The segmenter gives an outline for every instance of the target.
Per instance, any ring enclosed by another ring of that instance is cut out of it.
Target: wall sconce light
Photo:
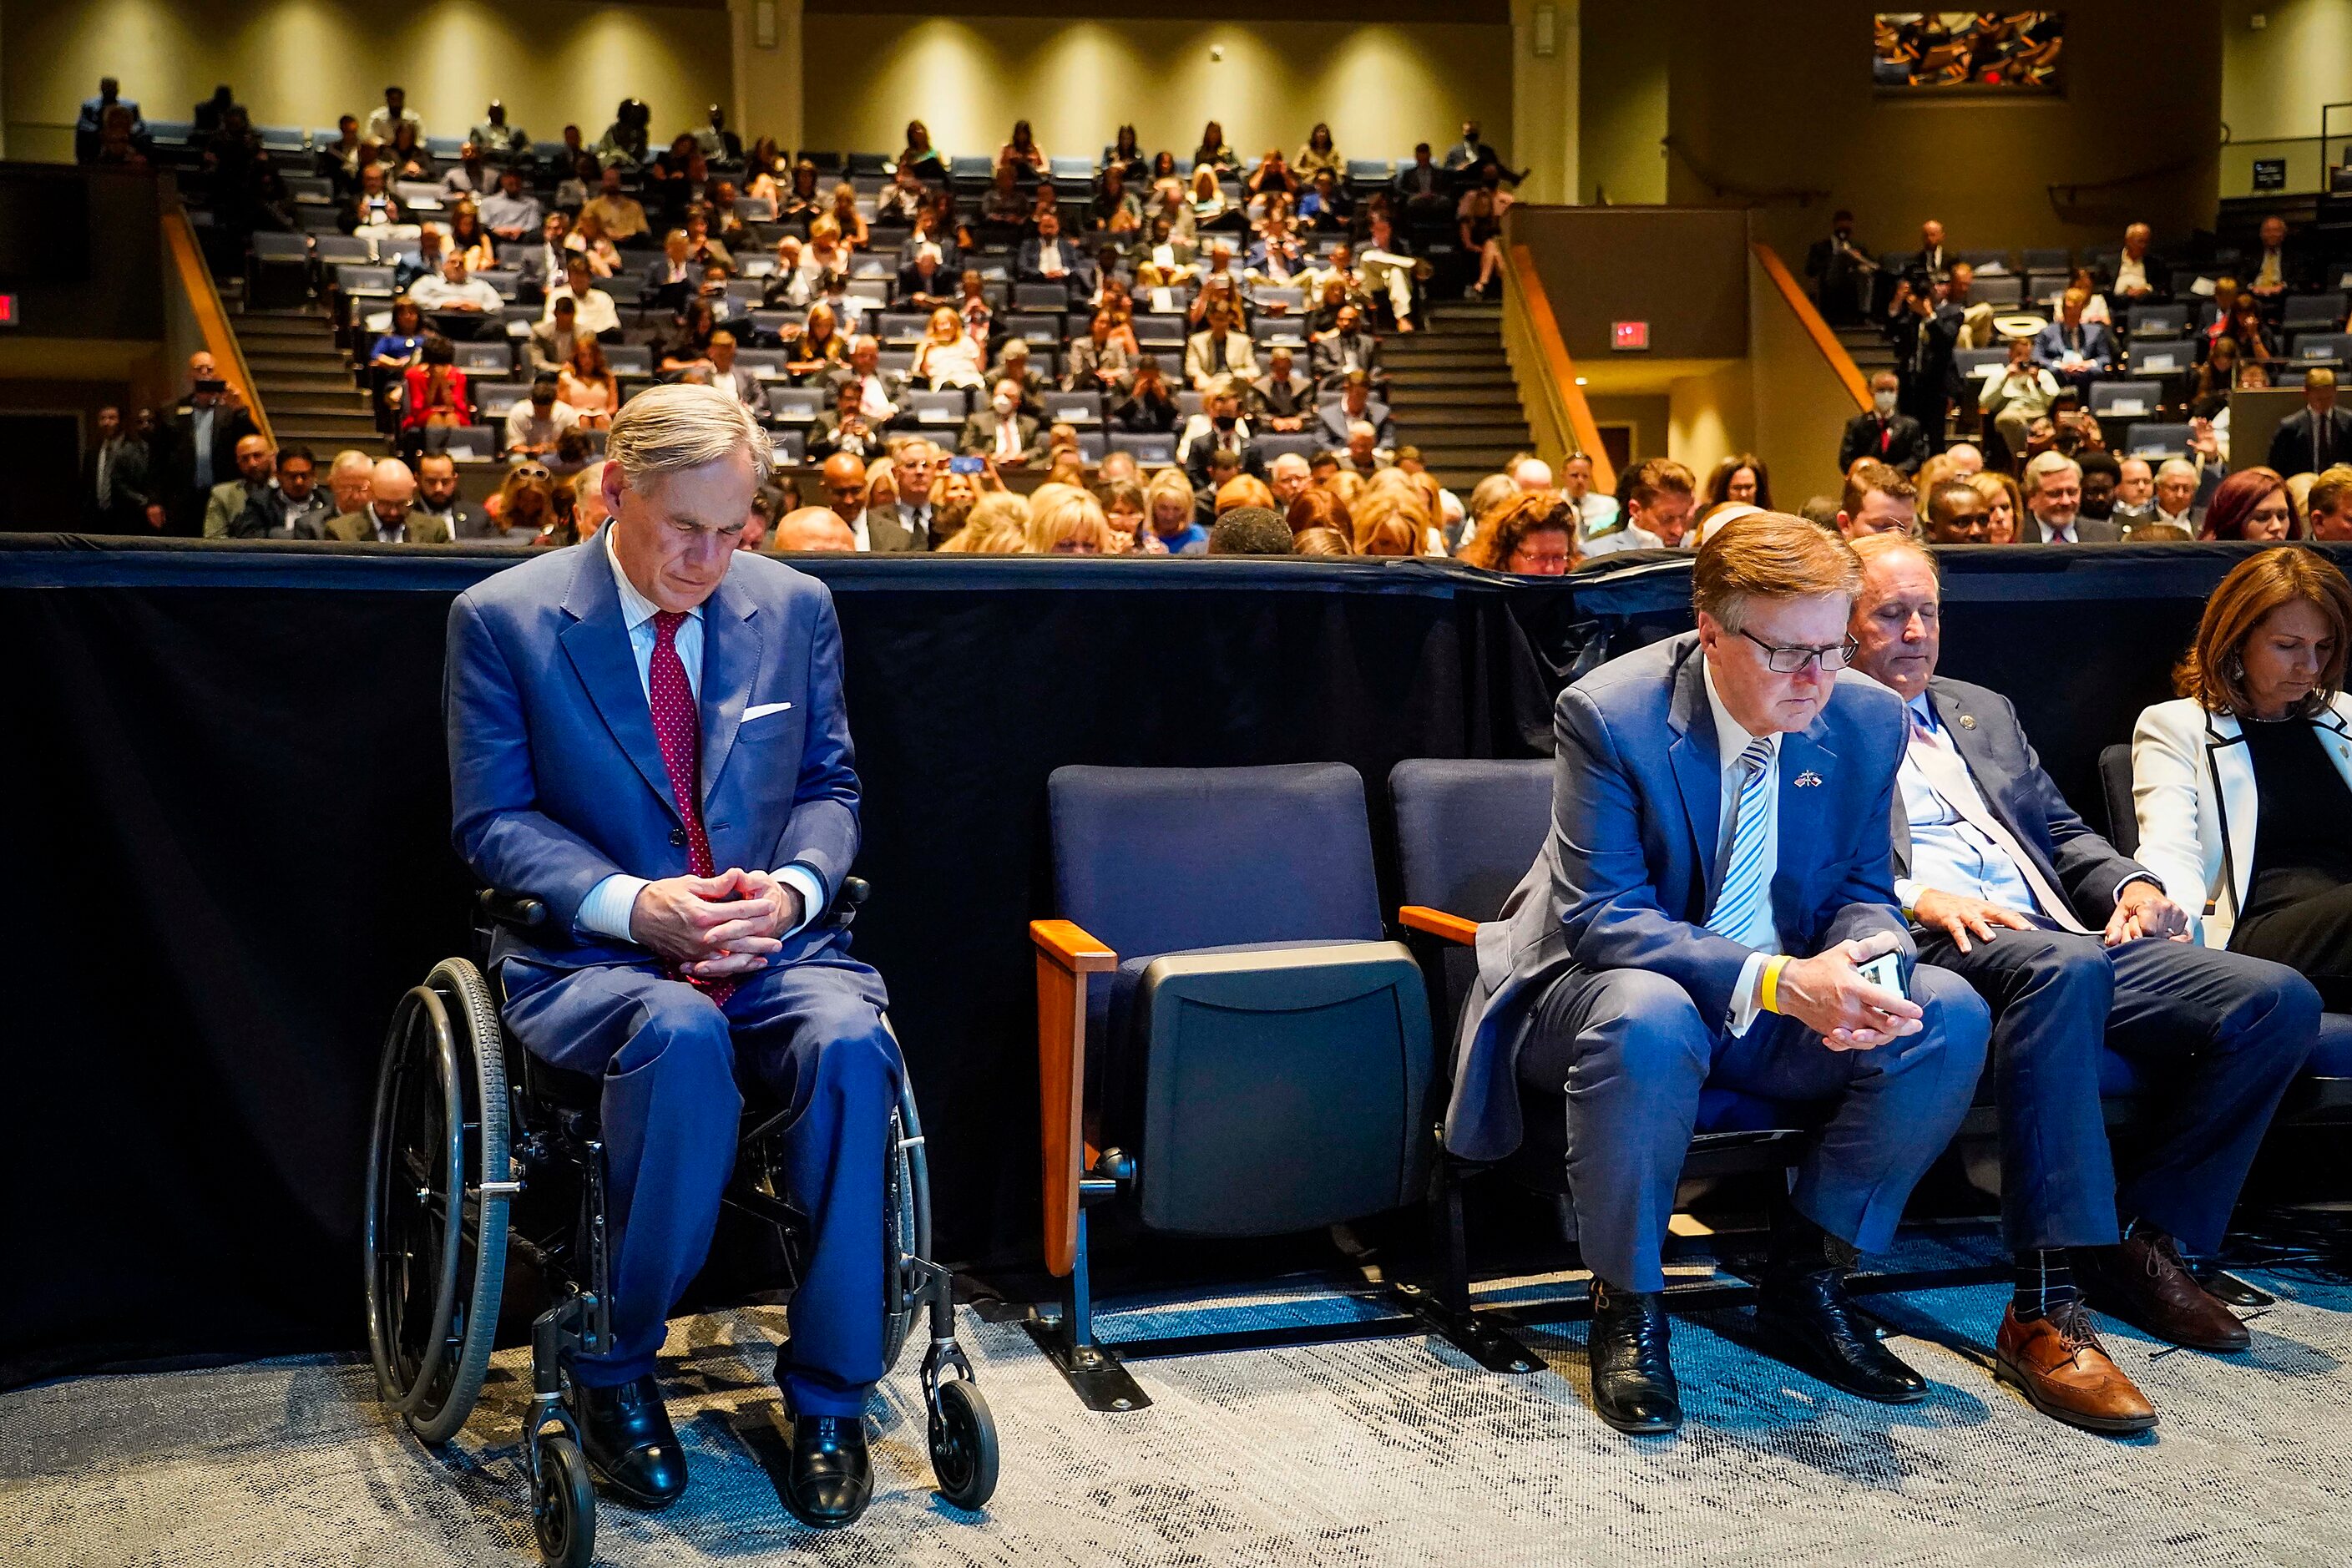
[[[1532,17],[1532,53],[1538,58],[1550,58],[1557,50],[1558,8],[1551,5],[1539,5],[1534,8]]]
[[[755,47],[763,49],[772,49],[778,47],[778,20],[775,0],[754,0],[752,10],[752,21]]]

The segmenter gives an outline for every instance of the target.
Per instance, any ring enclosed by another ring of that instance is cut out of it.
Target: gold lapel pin
[[[1962,728],[1971,730],[1976,729],[1976,721],[1973,716],[1964,713],[1958,717],[1958,722]]]

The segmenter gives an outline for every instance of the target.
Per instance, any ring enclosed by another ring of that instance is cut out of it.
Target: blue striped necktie
[[[1716,900],[1704,925],[1726,938],[1752,946],[1751,931],[1769,904],[1769,868],[1765,862],[1773,806],[1767,786],[1772,743],[1769,737],[1753,740],[1739,755],[1738,763],[1746,772],[1736,799],[1731,847]]]

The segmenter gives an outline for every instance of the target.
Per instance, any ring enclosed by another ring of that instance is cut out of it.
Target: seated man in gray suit
[[[2156,1409],[2104,1351],[2082,1299],[2173,1344],[2225,1353],[2250,1349],[2250,1332],[2182,1262],[2214,1251],[2276,1106],[2313,1048],[2322,1002],[2310,983],[2282,963],[2191,944],[2189,913],[2172,901],[2155,873],[2120,854],[2081,820],[2043,770],[2010,703],[1994,691],[1940,677],[1940,585],[1935,558],[1906,534],[1880,534],[1856,542],[1865,575],[1853,618],[1857,668],[1905,699],[1910,729],[1895,808],[1895,886],[1926,956],[1966,979],[1995,1010],[1993,1087],[2000,1121],[2002,1227],[2017,1269],[2014,1295],[1997,1333],[1995,1372],[2048,1415],[2095,1432],[2132,1434],[2156,1426]],[[2111,1154],[2099,1100],[2102,1044],[2137,1067],[2163,1112],[2150,1134]]]
[[[1832,1237],[1870,1253],[1889,1245],[1910,1190],[1956,1131],[1979,1081],[1990,1025],[1984,1003],[1953,974],[1916,964],[1891,882],[1889,823],[1905,732],[1901,701],[1874,683],[1836,679],[1853,650],[1846,622],[1862,572],[1847,544],[1800,518],[1759,512],[1723,528],[1699,551],[1693,573],[1697,630],[1611,661],[1564,691],[1557,704],[1553,826],[1533,867],[1476,942],[1478,983],[1464,1010],[1444,1139],[1457,1156],[1499,1160],[1521,1141],[1520,1082],[1566,1097],[1568,1178],[1594,1303],[1588,1348],[1598,1414],[1629,1434],[1674,1431],[1682,1414],[1669,1356],[1661,1249],[1704,1086],[1811,1105],[1820,1129],[1774,1221],[1759,1320],[1805,1368],[1846,1391],[1892,1404],[1922,1399],[1927,1385],[1853,1314]],[[1874,983],[1861,966],[1893,954],[1900,989]]]

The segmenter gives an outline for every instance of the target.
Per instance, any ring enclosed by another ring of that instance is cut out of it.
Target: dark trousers
[[[2319,993],[2324,1005],[2330,1011],[2352,1011],[2352,888],[2336,887],[2273,910],[2241,920],[2231,933],[2229,951],[2285,964],[2308,979]]]
[[[2011,1249],[2112,1245],[2120,1213],[2163,1228],[2194,1254],[2214,1251],[2281,1095],[2304,1065],[2315,1040],[2321,1005],[2314,987],[2283,964],[2179,942],[2146,939],[2106,949],[2097,938],[2053,930],[2004,931],[1964,954],[1941,932],[1919,937],[1921,955],[1964,977],[1993,1008],[1992,1078],[2000,1125],[2003,1230]],[[2159,1100],[2152,1131],[2117,1175],[2099,1105],[2098,1071],[2102,1044],[2132,1061]]]
[[[855,1416],[882,1373],[885,1159],[902,1062],[880,1014],[887,1000],[880,977],[836,942],[794,963],[752,975],[720,1006],[688,984],[664,978],[654,963],[563,970],[508,959],[506,1022],[533,1056],[570,1070],[603,1076],[602,1120],[607,1165],[614,1349],[577,1365],[583,1385],[617,1385],[651,1373],[666,1333],[666,1315],[705,1261],[735,1152],[742,1102],[737,1073],[757,1079],[793,1116],[779,1135],[792,1200],[811,1217],[811,1249],[789,1310],[790,1341],[780,1356],[779,1383],[796,1414]]]
[[[1584,1260],[1596,1275],[1622,1289],[1649,1293],[1664,1289],[1661,1251],[1703,1086],[1710,1084],[1783,1101],[1832,1101],[1829,1118],[1802,1157],[1790,1199],[1801,1214],[1865,1252],[1883,1251],[1892,1240],[1911,1190],[1958,1130],[1981,1072],[1990,1022],[1983,1002],[1958,977],[1923,964],[1913,971],[1910,993],[1925,1010],[1923,1028],[1873,1050],[1836,1051],[1792,1017],[1760,1014],[1743,1037],[1732,1038],[1673,981],[1643,970],[1578,971],[1557,981],[1538,1003],[1517,1062],[1521,1081],[1567,1095],[1568,1169]]]

